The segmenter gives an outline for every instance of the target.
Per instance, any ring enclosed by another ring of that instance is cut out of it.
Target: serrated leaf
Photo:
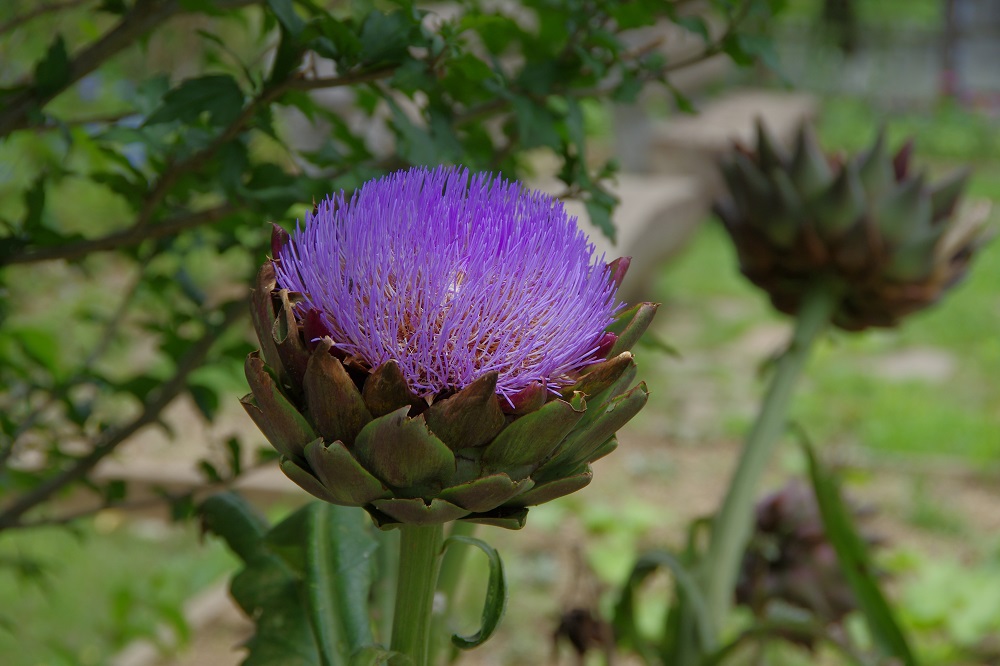
[[[229,546],[244,562],[244,567],[232,580],[230,590],[233,597],[248,616],[254,619],[256,631],[245,647],[250,651],[242,666],[325,666],[318,649],[307,609],[302,581],[280,556],[270,550],[264,540],[267,533],[267,524],[245,500],[236,494],[228,492],[208,498],[198,509],[205,527],[225,540]]]

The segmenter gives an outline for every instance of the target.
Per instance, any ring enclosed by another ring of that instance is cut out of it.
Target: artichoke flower
[[[792,154],[787,154],[758,122],[758,142],[755,152],[739,146],[720,164],[729,195],[716,203],[715,210],[735,243],[743,274],[768,293],[777,310],[793,315],[799,312],[805,293],[820,280],[832,283],[843,294],[832,323],[847,330],[895,326],[903,316],[934,303],[965,274],[971,257],[983,241],[982,224],[954,214],[968,176],[964,170],[933,184],[911,170],[912,144],[908,143],[893,155],[888,152],[883,131],[871,147],[857,157],[845,160],[824,155],[812,133],[801,127]]]
[[[278,453],[283,473],[314,496],[334,504],[363,507],[380,527],[462,520],[517,528],[523,525],[527,508],[584,488],[592,479],[591,463],[616,449],[615,432],[640,410],[649,395],[643,382],[630,388],[637,370],[630,349],[651,321],[657,305],[644,303],[625,310],[614,296],[628,266],[627,257],[605,264],[558,201],[498,178],[442,167],[398,172],[365,184],[349,199],[342,193],[319,204],[292,236],[275,226],[271,259],[261,268],[250,304],[261,351],[249,354],[245,370],[252,391],[241,402]]]

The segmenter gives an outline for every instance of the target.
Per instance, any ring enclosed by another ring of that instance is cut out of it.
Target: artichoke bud
[[[929,193],[924,186],[924,175],[903,181],[891,189],[878,203],[878,207],[874,212],[875,218],[878,222],[880,235],[891,245],[898,245],[905,242],[908,237],[912,238],[922,236],[930,230],[932,213]]]
[[[737,603],[751,609],[758,617],[767,618],[779,603],[790,606],[809,614],[820,627],[840,624],[848,614],[857,609],[857,601],[843,573],[832,545],[826,535],[818,505],[810,487],[793,480],[780,490],[760,500],[756,506],[754,530],[743,557],[735,595]],[[811,649],[814,637],[790,630],[785,638]],[[865,534],[863,539],[876,545],[881,540],[870,534]],[[860,515],[862,510],[855,508],[855,514]]]
[[[937,222],[948,218],[954,213],[962,193],[968,182],[970,171],[966,169],[959,169],[933,186],[930,191],[933,221]]]
[[[758,118],[756,122],[757,149],[758,163],[765,174],[775,171],[787,169],[788,159],[783,149],[774,139],[762,120]]]
[[[805,197],[810,197],[817,192],[826,188],[830,183],[833,177],[829,161],[822,151],[814,134],[804,123],[800,128],[797,135],[795,148],[790,169],[790,176],[799,192]]]
[[[870,201],[875,201],[882,193],[893,185],[896,181],[892,158],[888,154],[885,143],[886,143],[885,130],[881,129],[877,135],[875,144],[859,157],[859,176]]]
[[[858,223],[865,211],[866,201],[856,164],[848,163],[841,170],[830,187],[821,192],[810,204],[810,211],[815,218],[817,227],[824,236],[831,239],[837,238]]]
[[[884,130],[879,132],[872,146],[854,159],[825,157],[808,127],[801,127],[790,160],[760,124],[755,152],[738,145],[724,158],[721,166],[728,193],[713,206],[734,242],[744,276],[768,292],[775,307],[785,313],[796,315],[806,292],[818,283],[833,284],[843,296],[832,323],[848,330],[895,325],[907,314],[931,305],[964,275],[972,255],[983,244],[983,219],[972,220],[956,213],[969,174],[962,171],[933,184],[913,169],[911,142],[890,155]]]

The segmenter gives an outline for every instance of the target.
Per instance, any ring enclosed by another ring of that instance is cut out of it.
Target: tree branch
[[[220,491],[232,489],[239,490],[241,480],[249,473],[275,463],[275,459],[260,461],[248,466],[237,475],[218,481],[194,485],[188,490],[174,493],[162,492],[162,496],[109,502],[105,501],[86,508],[68,512],[60,515],[19,522],[15,527],[27,529],[37,527],[66,525],[108,509],[123,511],[135,511],[159,506],[165,503],[171,503],[188,497],[197,498]]]
[[[221,323],[211,328],[197,341],[192,344],[178,363],[174,375],[150,393],[139,415],[126,424],[104,430],[94,441],[90,452],[75,461],[73,465],[50,477],[6,506],[0,514],[0,531],[19,526],[23,515],[48,499],[66,486],[82,479],[105,457],[110,454],[121,444],[142,429],[158,420],[161,413],[186,387],[188,375],[202,365],[213,345],[228,328],[248,311],[243,301],[237,301],[225,306]]]
[[[42,403],[30,411],[20,422],[17,428],[8,439],[0,436],[0,467],[4,466],[16,449],[19,439],[32,428],[45,411],[66,395],[72,388],[85,380],[96,362],[107,352],[119,329],[121,320],[133,303],[141,285],[147,263],[141,262],[140,267],[128,288],[115,309],[103,326],[97,342],[73,376],[50,392]]]
[[[93,252],[106,251],[134,245],[148,239],[170,236],[185,230],[217,221],[241,209],[243,206],[228,202],[216,207],[167,219],[161,223],[153,225],[136,223],[124,230],[101,237],[60,245],[40,248],[0,258],[0,266],[31,263],[58,259],[77,259]]]
[[[99,67],[103,63],[117,54],[159,24],[185,11],[180,0],[138,0],[132,10],[104,35],[87,47],[71,60],[65,82],[55,90],[42,91],[33,85],[10,96],[0,114],[0,139],[12,132],[29,126],[31,110],[42,107],[64,90]],[[217,0],[216,5],[219,10],[232,9],[254,4],[259,0]]]
[[[390,77],[395,70],[394,66],[376,69],[323,78],[293,78],[262,91],[247,104],[238,117],[204,148],[184,159],[168,165],[147,196],[134,224],[127,229],[102,237],[64,245],[41,248],[16,255],[0,258],[0,265],[32,263],[56,259],[75,259],[95,251],[105,251],[136,244],[146,239],[168,236],[190,228],[213,222],[241,208],[230,203],[207,210],[176,217],[155,225],[150,223],[157,207],[184,173],[198,169],[209,160],[225,145],[245,130],[259,108],[270,104],[290,90],[311,90],[349,86]]]

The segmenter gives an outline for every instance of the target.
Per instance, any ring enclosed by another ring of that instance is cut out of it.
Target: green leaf
[[[27,231],[35,230],[42,226],[42,215],[44,210],[46,199],[46,177],[42,174],[33,181],[31,186],[24,191],[23,197],[25,209],[25,214],[23,224],[23,228]]]
[[[257,557],[262,551],[260,541],[269,528],[267,520],[239,494],[229,491],[213,495],[203,501],[198,509],[203,529],[213,533],[225,540],[230,549],[245,562]]]
[[[302,595],[301,585],[288,568],[277,556],[265,554],[252,560],[233,578],[230,588],[233,597],[248,616],[254,618],[256,630],[253,636],[244,646],[250,651],[241,666],[323,666]]]
[[[203,460],[198,463],[198,467],[204,475],[205,479],[208,483],[218,483],[222,481],[222,477],[215,466],[210,462],[206,460]]]
[[[834,476],[823,468],[812,446],[803,438],[802,444],[808,460],[810,476],[827,536],[837,555],[841,569],[855,596],[877,647],[884,656],[897,658],[906,666],[915,666],[918,662],[909,645],[907,638],[897,621],[893,611],[878,585],[874,567],[863,541],[853,526],[850,512],[844,505]]]
[[[602,202],[592,199],[585,200],[585,207],[590,220],[612,243],[616,243],[616,229],[611,219],[611,213],[614,204],[609,206]]]
[[[202,115],[207,113],[209,124],[213,126],[225,126],[231,124],[239,116],[243,109],[244,95],[237,82],[232,76],[223,74],[213,74],[187,80],[165,94],[161,104],[145,121],[146,126],[170,122],[177,120],[189,124],[196,123]]]
[[[304,27],[304,23],[295,11],[291,0],[267,0],[267,4],[283,28],[289,32],[294,37],[298,37]]]
[[[372,580],[373,555],[377,545],[363,518],[364,514],[354,509],[314,502],[295,512],[272,530],[265,539],[269,547],[278,553],[292,569],[300,572],[304,579],[303,592],[317,640],[330,664],[345,663],[348,657],[373,642],[368,610],[368,601]]]
[[[373,10],[364,20],[360,33],[361,50],[359,56],[361,61],[369,66],[399,61],[405,57],[412,42],[411,33],[413,26],[412,18],[407,16],[401,11],[396,11],[386,14]]]
[[[227,453],[227,460],[229,464],[231,476],[235,478],[240,475],[242,468],[241,443],[238,437],[234,436],[227,439],[225,444]]]
[[[522,148],[547,147],[555,149],[559,147],[562,141],[556,126],[557,120],[553,113],[526,97],[516,96],[510,99],[515,115],[516,121],[518,143]]]
[[[452,644],[461,649],[471,649],[479,646],[486,642],[494,633],[503,617],[506,608],[507,596],[506,578],[502,561],[498,553],[493,547],[481,540],[473,537],[461,535],[454,535],[445,540],[444,544],[445,548],[457,543],[477,547],[485,553],[489,562],[489,575],[480,628],[476,633],[466,636],[456,634],[452,636]]]
[[[38,93],[44,96],[54,94],[67,85],[71,81],[70,63],[64,39],[61,35],[57,35],[43,58],[35,67],[34,76],[35,85]]]
[[[209,424],[213,421],[218,411],[220,401],[218,392],[209,386],[202,384],[197,384],[191,383],[188,388],[190,394],[200,412]]]
[[[686,30],[700,37],[706,43],[710,42],[710,37],[707,24],[702,16],[696,15],[689,15],[680,17],[673,21]]]
[[[664,550],[657,550],[642,554],[637,560],[616,604],[613,623],[615,627],[616,634],[624,638],[625,642],[641,652],[649,649],[644,646],[638,629],[635,614],[635,597],[639,587],[647,577],[660,568],[668,569],[673,576],[677,587],[679,601],[696,621],[697,636],[702,650],[707,653],[715,649],[716,636],[711,616],[700,588],[692,575],[681,561],[671,553]]]
[[[37,326],[30,327],[24,326],[9,331],[18,344],[25,355],[32,361],[41,366],[54,377],[61,375],[61,357],[59,352],[63,348],[57,336],[53,331]]]
[[[298,41],[297,36],[289,30],[286,26],[282,25],[280,31],[280,39],[268,78],[268,85],[273,86],[283,81],[289,77],[302,60],[304,52],[302,45]]]

